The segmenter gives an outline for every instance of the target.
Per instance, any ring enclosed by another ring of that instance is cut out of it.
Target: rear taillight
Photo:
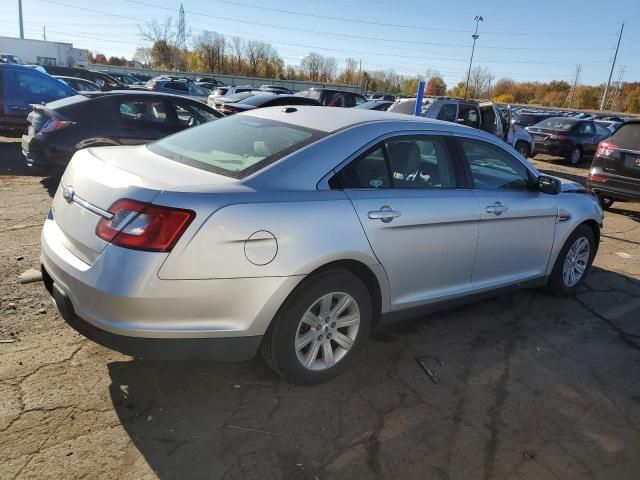
[[[606,157],[613,158],[617,157],[618,153],[618,146],[611,142],[605,141],[600,142],[596,150],[596,156]]]
[[[568,140],[569,138],[568,136],[559,134],[553,134],[549,135],[549,139],[561,141]]]
[[[588,180],[596,182],[604,183],[608,180],[607,177],[601,174],[595,173],[590,172],[588,175]]]
[[[157,91],[158,87],[158,84],[155,82],[149,82],[151,83],[147,84],[147,88],[150,90]]]
[[[55,131],[60,130],[74,124],[76,122],[62,120],[55,118],[49,118],[39,131],[37,132],[42,133],[49,133]]]
[[[217,110],[226,115],[237,113],[237,110],[225,105],[223,105]]]
[[[189,225],[195,216],[194,211],[150,204],[128,199],[117,200],[108,211],[114,215],[111,219],[101,219],[96,228],[96,235],[102,239],[115,245],[127,248],[148,251],[167,252],[171,250]]]

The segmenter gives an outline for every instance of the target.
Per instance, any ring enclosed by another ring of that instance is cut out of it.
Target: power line
[[[440,46],[455,48],[469,48],[468,44],[457,44],[436,42],[414,41],[403,40],[339,33],[298,28],[290,26],[285,26],[239,19],[214,15],[204,12],[200,12],[189,10],[184,11],[197,16],[249,25],[280,29],[287,31],[295,31],[333,37],[337,36],[346,38],[395,43],[419,45]],[[42,2],[65,6],[107,15],[136,20],[140,20],[143,24],[147,20],[142,20],[136,17],[130,17],[103,12],[93,9],[89,9],[53,0],[39,0]],[[490,46],[483,46],[483,49],[518,50],[557,50],[563,48],[547,47],[512,47]],[[132,3],[173,12],[174,9],[137,0],[124,0]],[[576,50],[612,50],[609,48],[576,48]],[[503,60],[487,60],[491,62],[499,63]],[[566,48],[566,50],[575,50],[572,48]],[[565,60],[557,63],[567,63]],[[588,61],[582,63],[594,63]],[[549,63],[547,62],[537,62],[540,63]]]
[[[423,31],[440,31],[456,33],[471,33],[470,30],[462,30],[420,26],[371,21],[367,20],[344,17],[337,17],[307,13],[292,10],[269,7],[241,2],[234,0],[209,0],[214,2],[244,7],[245,8],[251,8],[306,17],[361,24],[396,28],[400,28]],[[540,36],[540,31],[534,34],[521,32],[485,32],[490,34],[503,35],[526,36]],[[124,0],[130,3],[138,4],[157,8],[159,6],[137,0]],[[578,34],[572,32],[572,35],[577,35],[594,36],[593,33]],[[609,34],[598,34],[601,36]]]

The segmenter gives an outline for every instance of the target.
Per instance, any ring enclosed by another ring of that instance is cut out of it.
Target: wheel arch
[[[325,264],[311,272],[308,276],[308,279],[320,273],[334,269],[345,270],[353,274],[361,280],[365,285],[371,297],[372,302],[373,322],[372,326],[376,326],[379,322],[386,302],[383,302],[383,288],[386,293],[386,281],[384,286],[382,286],[379,276],[382,272],[374,273],[371,267],[357,260],[349,259],[343,259],[330,262]]]

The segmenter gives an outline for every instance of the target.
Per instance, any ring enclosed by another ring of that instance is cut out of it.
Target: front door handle
[[[494,215],[499,216],[503,213],[508,210],[508,207],[501,204],[501,202],[497,201],[492,205],[490,205],[486,207],[486,212],[496,214]]]
[[[390,223],[393,219],[401,216],[401,212],[393,210],[390,206],[385,205],[381,207],[379,211],[368,211],[368,219],[380,220],[385,223]]]

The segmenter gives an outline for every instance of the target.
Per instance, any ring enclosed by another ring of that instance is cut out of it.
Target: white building
[[[68,43],[29,39],[24,39],[0,36],[0,53],[17,55],[21,60],[27,64],[52,65],[64,66],[87,65],[88,61],[86,50],[74,48],[72,44]]]

